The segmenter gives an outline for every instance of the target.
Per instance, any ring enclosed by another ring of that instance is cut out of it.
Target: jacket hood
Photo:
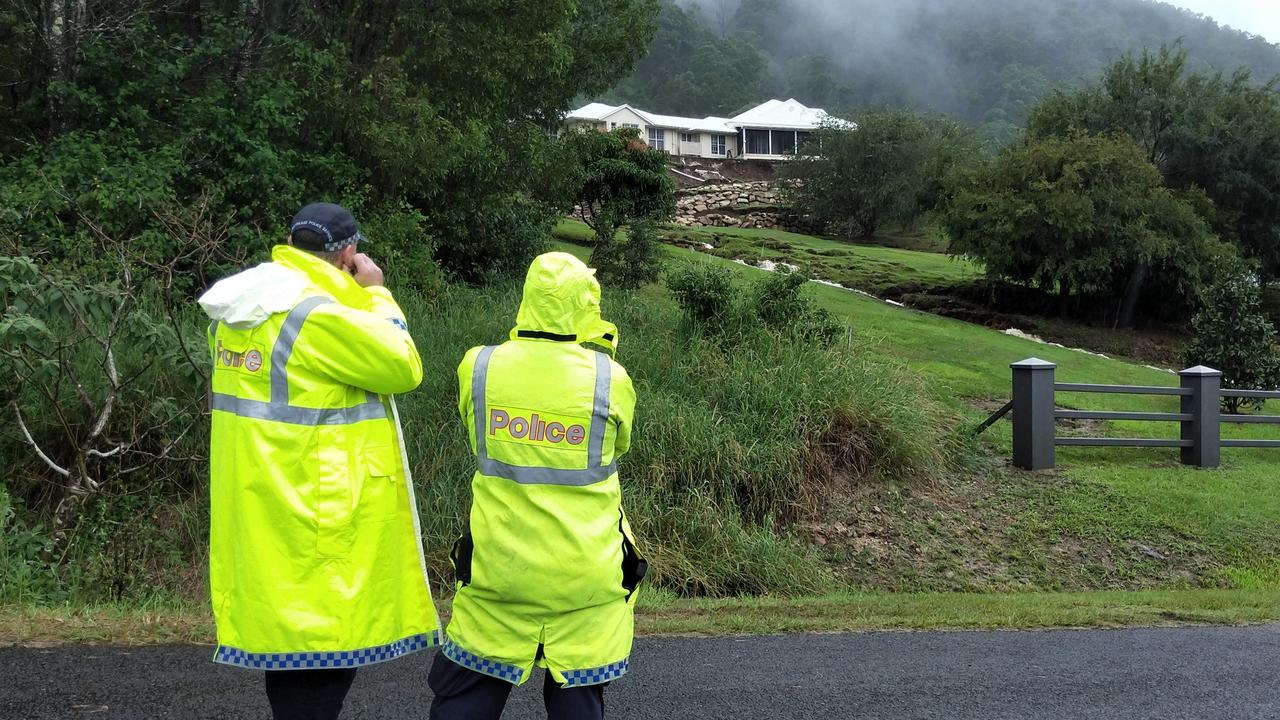
[[[275,263],[264,263],[217,282],[199,298],[198,302],[209,318],[237,329],[251,329],[262,324],[274,314],[291,310],[308,286],[307,277],[302,273]]]
[[[536,257],[528,270],[524,286],[523,295],[512,337],[516,338],[523,332],[544,333],[579,342],[598,342],[607,334],[612,334],[611,344],[616,341],[617,329],[602,319],[600,313],[600,286],[594,270],[572,255],[561,252],[551,252]]]

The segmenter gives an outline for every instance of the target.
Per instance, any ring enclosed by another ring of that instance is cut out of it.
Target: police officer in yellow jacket
[[[382,271],[356,248],[362,238],[352,214],[337,205],[318,203],[303,208],[292,221],[289,243],[273,248],[272,261],[218,282],[199,301],[212,319],[209,335],[212,362],[210,581],[218,638],[215,662],[266,671],[266,690],[275,719],[337,719],[357,667],[388,660],[439,644],[438,621],[430,597],[413,488],[393,395],[414,389],[422,380],[422,364],[400,308],[382,285]]]
[[[546,668],[543,692],[548,716],[554,720],[603,718],[603,685],[627,672],[632,641],[635,590],[647,566],[638,554],[622,507],[617,462],[630,446],[635,395],[628,373],[611,357],[618,331],[600,318],[600,287],[592,270],[570,254],[548,253],[536,258],[528,272],[516,326],[508,343],[469,350],[459,367],[460,409],[477,461],[468,529],[452,552],[458,588],[443,650],[434,663],[428,680],[434,695],[431,720],[497,720],[512,687],[527,681],[535,664]]]

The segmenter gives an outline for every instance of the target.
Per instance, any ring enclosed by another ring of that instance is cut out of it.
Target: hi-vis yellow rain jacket
[[[210,580],[218,637],[215,662],[260,669],[356,667],[392,659],[439,643],[439,627],[429,590],[408,463],[392,394],[412,390],[422,381],[422,365],[401,311],[386,288],[361,288],[352,277],[311,254],[286,246],[277,246],[270,262],[221,281],[199,300],[211,318],[210,347],[214,365],[212,377]]]
[[[622,507],[616,460],[629,449],[635,394],[627,372],[605,352],[582,347],[589,342],[609,351],[617,344],[616,328],[600,319],[600,290],[593,271],[571,255],[550,252],[537,258],[529,270],[516,326],[508,343],[469,350],[459,367],[460,409],[477,459],[469,528],[452,553],[459,584],[442,653],[461,666],[519,685],[527,679],[535,662],[548,668],[555,680],[566,687],[601,684],[626,673],[633,636],[634,592],[647,566],[638,554]]]

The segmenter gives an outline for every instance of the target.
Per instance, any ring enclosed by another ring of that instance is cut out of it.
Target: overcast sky
[[[1211,17],[1220,24],[1262,36],[1272,43],[1280,43],[1280,0],[1164,0],[1164,1]]]

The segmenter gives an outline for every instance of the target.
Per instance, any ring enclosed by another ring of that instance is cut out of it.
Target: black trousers
[[[435,657],[429,674],[428,683],[434,695],[430,711],[430,720],[499,720],[513,685],[505,681],[472,671],[453,662],[441,653]],[[568,688],[560,687],[547,671],[542,692],[548,720],[602,720],[604,712],[603,685]]]
[[[266,691],[272,710],[274,720],[337,720],[356,674],[356,668],[344,669],[319,669],[266,671],[265,678]]]

